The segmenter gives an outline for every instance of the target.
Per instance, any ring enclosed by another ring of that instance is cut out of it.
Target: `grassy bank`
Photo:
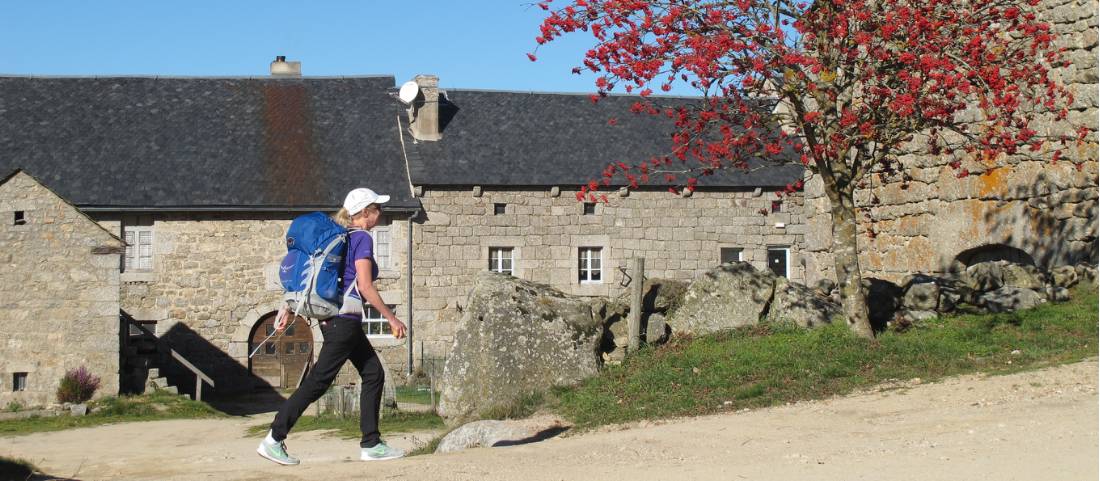
[[[1060,304],[1047,304],[1031,310],[994,315],[961,315],[927,321],[905,332],[883,332],[874,342],[855,337],[841,324],[810,331],[781,326],[763,326],[692,339],[681,338],[659,348],[642,350],[577,387],[554,391],[551,408],[583,428],[612,423],[685,415],[695,415],[773,405],[792,401],[823,398],[893,380],[932,379],[973,372],[1002,373],[1080,360],[1097,354],[1097,286],[1085,285],[1075,288],[1072,301]]]
[[[158,392],[139,396],[130,396],[110,397],[90,402],[88,406],[96,411],[85,416],[75,417],[64,414],[54,417],[34,417],[0,421],[0,436],[18,435],[123,422],[145,421],[171,419],[187,419],[220,417],[225,416],[205,403],[193,401],[184,396]]]
[[[418,431],[444,429],[443,419],[433,412],[386,412],[380,421],[379,428],[383,437],[388,434]],[[332,415],[312,416],[307,415],[300,418],[293,428],[294,432],[301,432],[315,430],[332,430],[334,435],[349,439],[358,439],[361,435],[358,417],[341,417]],[[249,427],[245,434],[249,436],[263,436],[270,427],[266,424]]]

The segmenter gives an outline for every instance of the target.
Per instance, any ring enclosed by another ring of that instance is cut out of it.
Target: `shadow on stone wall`
[[[221,349],[211,343],[183,323],[177,323],[160,336],[159,342],[174,349],[218,384],[213,390],[207,385],[203,385],[203,399],[216,409],[232,415],[243,415],[274,411],[286,398],[270,384],[252,373]],[[185,393],[193,397],[195,386],[195,375],[176,360],[170,358],[162,365],[161,372],[171,384],[177,386],[181,394]]]
[[[1003,197],[1016,200],[998,202],[998,208],[990,209],[984,214],[984,220],[990,233],[1004,245],[1020,249],[1030,264],[1046,269],[1061,265],[1069,265],[1085,262],[1096,265],[1098,260],[1097,231],[1097,187],[1083,188],[1073,188],[1045,174],[1039,174],[1031,184],[1014,186]],[[959,254],[981,254],[980,247]],[[957,257],[956,262],[966,262],[963,258]],[[1006,258],[1015,262],[1021,259]]]

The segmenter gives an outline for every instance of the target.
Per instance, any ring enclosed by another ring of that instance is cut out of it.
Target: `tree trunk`
[[[830,199],[833,228],[832,245],[837,280],[842,300],[843,312],[849,327],[859,336],[870,339],[875,337],[870,323],[867,304],[862,285],[862,279],[859,266],[857,242],[857,226],[852,192],[844,192],[851,189],[840,189],[836,198]]]

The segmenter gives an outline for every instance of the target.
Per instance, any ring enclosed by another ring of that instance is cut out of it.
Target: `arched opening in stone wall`
[[[248,353],[256,352],[249,361],[249,372],[274,387],[280,388],[295,387],[312,359],[313,337],[309,322],[300,316],[296,322],[289,325],[283,332],[273,335],[277,312],[272,312],[263,316],[255,323],[249,336]]]
[[[1034,258],[1024,250],[1003,244],[989,244],[965,250],[958,254],[955,258],[953,264],[954,270],[958,271],[965,270],[966,267],[982,262],[1003,260],[1014,263],[1035,266],[1036,264]]]

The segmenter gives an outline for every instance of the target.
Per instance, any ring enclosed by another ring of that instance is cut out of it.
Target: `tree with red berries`
[[[669,156],[608,165],[601,180],[585,185],[577,197],[595,199],[597,191],[621,174],[633,188],[661,174],[676,189],[694,190],[697,177],[722,169],[794,162],[804,164],[808,177],[819,175],[830,203],[836,273],[848,325],[861,336],[873,338],[859,267],[855,192],[871,172],[905,176],[905,154],[947,156],[960,178],[968,174],[963,161],[1025,155],[1057,161],[1069,141],[1081,142],[1089,130],[1039,132],[1030,128],[1039,117],[1065,120],[1073,95],[1052,77],[1052,69],[1064,66],[1049,26],[1038,20],[1033,8],[1039,1],[993,0],[824,0],[811,3],[783,0],[574,0],[560,7],[546,0],[538,5],[548,12],[536,41],[540,46],[569,33],[588,32],[596,42],[573,73],[587,70],[596,73],[594,101],[617,89],[641,96],[632,111],[670,117],[675,125]],[[662,107],[653,90],[669,91],[675,83],[685,83],[701,91],[700,101],[689,106]],[[788,194],[802,189],[801,180],[784,189]]]

